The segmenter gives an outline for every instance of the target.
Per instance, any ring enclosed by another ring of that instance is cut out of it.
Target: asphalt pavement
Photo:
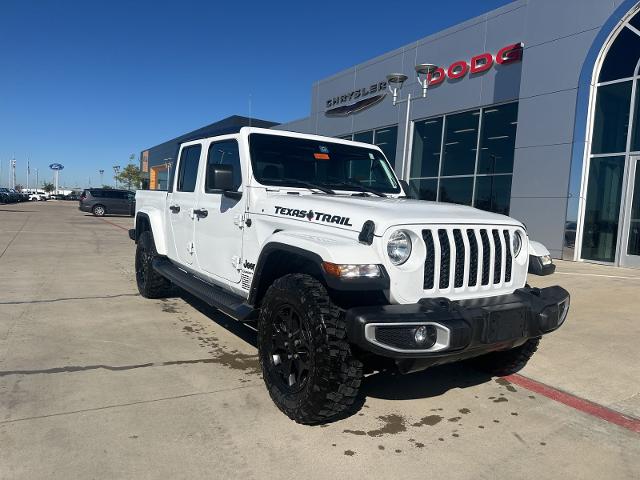
[[[340,478],[571,479],[640,479],[640,321],[640,271],[561,262],[554,276],[529,280],[534,285],[561,284],[572,293],[572,310],[564,328],[545,338],[538,353],[520,375],[507,380],[486,377],[463,365],[450,365],[407,376],[374,373],[364,380],[362,404],[352,415],[338,422],[314,427],[296,425],[276,409],[268,395],[259,372],[253,328],[237,323],[186,294],[163,300],[148,300],[138,296],[133,273],[134,246],[127,234],[133,219],[126,217],[97,218],[78,211],[76,202],[55,201],[0,206],[0,479],[137,478],[268,478],[289,479]]]

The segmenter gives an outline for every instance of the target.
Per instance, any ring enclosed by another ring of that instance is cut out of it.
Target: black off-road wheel
[[[535,338],[527,341],[522,345],[513,349],[509,350],[494,352],[470,360],[475,367],[494,376],[505,376],[513,374],[523,369],[536,351],[540,342],[540,338]]]
[[[309,275],[301,274],[290,274],[276,280],[268,290],[263,299],[258,325],[258,340],[259,356],[265,383],[272,399],[279,409],[294,421],[303,424],[319,424],[338,418],[349,412],[357,398],[363,375],[363,364],[353,356],[346,335],[346,328],[343,311],[333,304],[323,284]]]
[[[137,286],[140,294],[146,298],[164,298],[170,293],[171,283],[153,269],[152,262],[157,255],[152,233],[144,230],[138,239],[137,244],[135,260],[135,269]]]

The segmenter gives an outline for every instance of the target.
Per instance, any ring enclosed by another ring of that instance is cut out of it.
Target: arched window
[[[618,236],[621,231],[621,205],[625,183],[625,167],[627,160],[633,152],[640,152],[640,12],[620,26],[606,52],[597,76],[595,109],[593,113],[593,125],[589,165],[589,176],[585,209],[581,257],[585,259],[606,262],[615,262],[618,245]]]

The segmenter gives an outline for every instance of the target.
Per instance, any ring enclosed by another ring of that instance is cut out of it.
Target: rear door
[[[111,213],[119,214],[123,214],[128,213],[127,198],[127,193],[123,191],[114,191],[110,192],[106,192],[109,199],[109,204],[107,210]]]
[[[218,139],[209,144],[201,169],[202,183],[198,188],[200,192],[198,206],[198,210],[206,212],[206,216],[200,215],[195,219],[195,242],[199,269],[204,273],[235,283],[240,283],[240,264],[242,256],[242,249],[243,217],[247,200],[246,192],[239,198],[230,198],[224,195],[222,191],[209,188],[208,173],[210,165],[220,164],[232,166],[234,185],[232,191],[240,192],[243,183],[238,140],[234,137]]]
[[[194,210],[196,206],[196,186],[198,182],[198,168],[202,151],[202,144],[192,142],[181,146],[179,156],[176,173],[174,177],[173,191],[168,194],[168,212],[176,255],[176,260],[186,265],[193,264],[195,246],[193,242],[194,224]]]

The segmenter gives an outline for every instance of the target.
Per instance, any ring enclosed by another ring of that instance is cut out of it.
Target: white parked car
[[[137,243],[135,267],[138,288],[143,297],[156,298],[166,295],[174,283],[237,320],[257,321],[259,354],[264,380],[274,402],[287,416],[301,423],[317,424],[339,416],[355,402],[365,369],[393,364],[404,374],[440,364],[469,359],[493,374],[507,375],[523,367],[535,351],[542,336],[562,326],[569,309],[569,293],[560,287],[537,289],[526,286],[530,244],[523,224],[514,219],[464,206],[407,199],[404,189],[379,147],[333,138],[245,127],[237,134],[194,140],[181,145],[170,191],[137,191],[135,224],[129,235]]]

